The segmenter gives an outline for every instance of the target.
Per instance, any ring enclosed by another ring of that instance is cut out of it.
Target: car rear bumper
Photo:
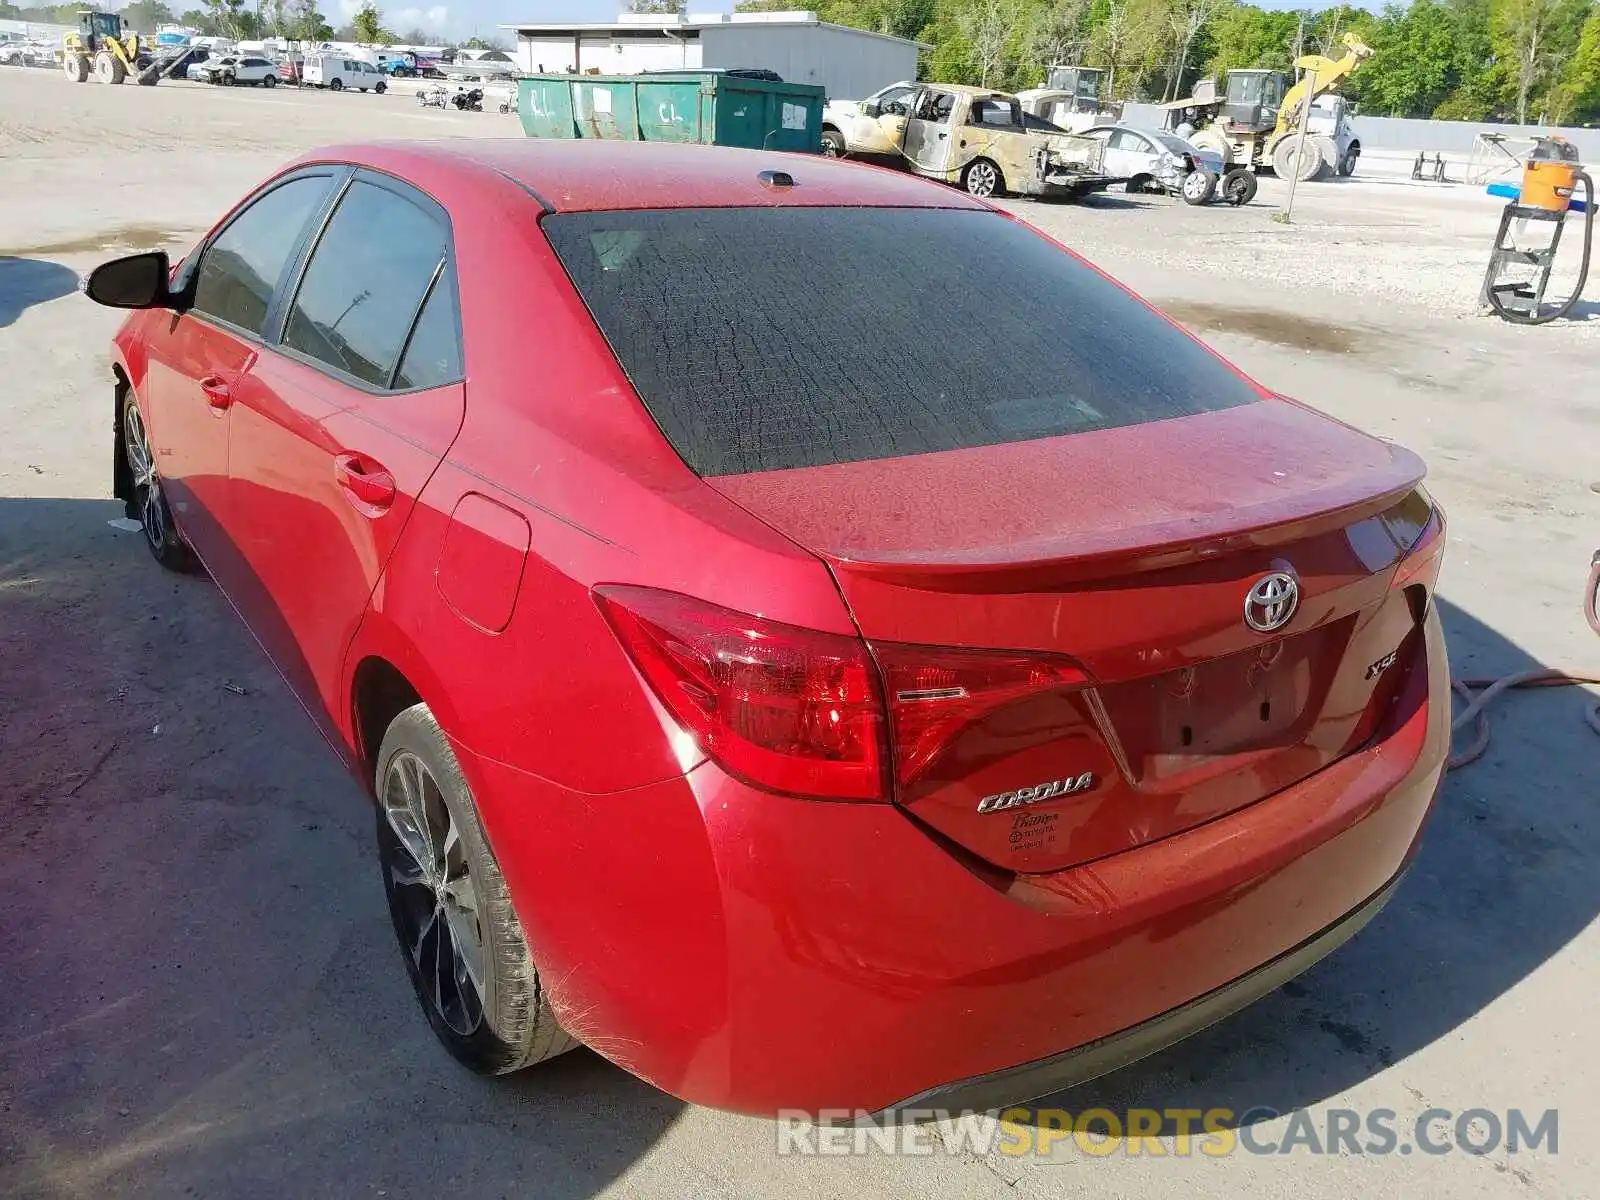
[[[1199,827],[1096,862],[1048,874],[1012,877],[968,860],[891,805],[803,801],[760,793],[704,764],[682,777],[607,796],[581,794],[460,751],[555,1009],[573,1033],[621,1066],[689,1101],[754,1113],[1000,1105],[1040,1094],[1147,1054],[1257,998],[1335,947],[1374,913],[1411,857],[1440,780],[1449,740],[1448,671],[1437,618],[1429,614],[1423,652],[1410,664],[1392,717],[1378,741],[1292,787]]]
[[[1228,1017],[1283,986],[1350,940],[1378,914],[1399,886],[1399,874],[1372,897],[1327,928],[1282,955],[1231,982],[1131,1028],[1050,1057],[932,1088],[867,1118],[874,1123],[888,1116],[910,1117],[920,1113],[988,1111],[1031,1100],[1088,1081],[1154,1054]]]
[[[1043,179],[1023,179],[1016,185],[1020,194],[1045,198],[1071,198],[1105,190],[1119,180],[1107,175],[1084,173],[1056,172]]]

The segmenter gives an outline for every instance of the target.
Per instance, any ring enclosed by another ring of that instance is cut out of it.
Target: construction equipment
[[[1245,166],[1258,170],[1271,167],[1278,175],[1303,181],[1322,178],[1331,173],[1353,175],[1361,148],[1342,97],[1336,94],[1338,87],[1373,50],[1351,33],[1342,39],[1347,52],[1338,60],[1319,55],[1306,55],[1294,60],[1302,75],[1291,87],[1285,72],[1259,69],[1229,69],[1221,96],[1213,79],[1197,84],[1193,95],[1166,105],[1169,125],[1182,121],[1197,127],[1190,140],[1198,147],[1214,150],[1230,166]],[[1298,135],[1302,106],[1311,105],[1304,145]]]
[[[1589,269],[1595,211],[1594,180],[1580,168],[1576,146],[1559,137],[1539,137],[1525,164],[1520,190],[1504,208],[1480,296],[1482,303],[1506,321],[1527,325],[1543,324],[1566,315],[1576,304],[1584,289]],[[1584,213],[1581,257],[1576,282],[1567,298],[1547,305],[1545,295],[1570,210]],[[1529,246],[1527,236],[1531,227],[1549,227],[1553,230],[1546,246]],[[1531,277],[1507,269],[1519,267],[1533,267]],[[1577,201],[1574,194],[1581,182],[1585,200]]]
[[[123,38],[121,17],[118,13],[82,10],[78,12],[79,30],[64,35],[61,56],[63,70],[71,81],[82,83],[92,74],[103,83],[121,84],[128,75],[139,73],[140,44],[136,33]]]
[[[1078,133],[1114,117],[1106,111],[1101,99],[1107,71],[1103,69],[1056,64],[1049,67],[1045,87],[1024,94],[1024,106],[1031,112],[1070,132]]]

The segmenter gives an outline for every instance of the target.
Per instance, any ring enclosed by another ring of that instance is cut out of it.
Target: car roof
[[[898,171],[816,155],[664,142],[523,138],[358,143],[332,146],[305,155],[299,163],[338,162],[367,166],[409,180],[430,191],[430,183],[464,182],[490,172],[521,185],[553,212],[598,211],[652,208],[845,206],[988,209],[988,205],[953,188]],[[794,186],[774,186],[763,174],[784,171],[794,179]]]
[[[1016,98],[1013,94],[994,89],[971,85],[943,83],[927,81],[920,85],[930,89],[975,98],[992,98],[1009,100]]]

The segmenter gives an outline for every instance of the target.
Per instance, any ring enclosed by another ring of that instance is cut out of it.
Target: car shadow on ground
[[[78,285],[78,274],[62,264],[46,260],[0,255],[0,328],[7,328],[29,307],[56,299],[75,291]]]
[[[391,930],[374,856],[372,805],[340,766],[208,579],[164,572],[151,560],[140,534],[112,527],[123,507],[112,500],[0,499],[0,812],[9,848],[0,858],[0,930],[6,1003],[0,1010],[0,1196],[314,1196],[511,1195],[580,1200],[606,1189],[663,1135],[684,1106],[582,1048],[515,1077],[485,1080],[462,1069],[437,1045],[415,1001]]]
[[[1127,209],[1143,207],[1147,204],[1160,201],[1162,197],[1154,193],[1131,195],[1118,191],[1117,192],[1103,191],[1090,193],[1074,200],[1064,200],[1057,203],[1077,204],[1092,208],[1113,209]]]
[[[1490,750],[1479,762],[1448,774],[1416,860],[1388,908],[1350,942],[1287,987],[1193,1038],[1128,1068],[1038,1102],[1041,1109],[1229,1109],[1247,1124],[1268,1118],[1252,1108],[1284,1113],[1335,1098],[1441,1039],[1528,977],[1594,921],[1600,909],[1600,755],[1581,714],[1583,700],[1572,688],[1515,692],[1493,707]],[[1443,598],[1439,604],[1455,674],[1496,676],[1540,665],[1506,638]],[[1499,1109],[1518,1102],[1518,1097],[1485,1095],[1474,1100]]]

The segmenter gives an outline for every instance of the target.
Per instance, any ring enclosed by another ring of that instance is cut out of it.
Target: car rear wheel
[[[962,184],[970,194],[984,198],[999,198],[1005,194],[1003,177],[998,167],[988,159],[980,158],[965,166],[961,176]]]
[[[376,775],[378,852],[393,926],[414,990],[436,1035],[450,1053],[468,1067],[485,1074],[505,1074],[558,1055],[578,1044],[558,1024],[530,953],[506,885],[481,827],[471,793],[444,735],[425,703],[404,710],[390,725],[378,753]]]
[[[1180,194],[1185,203],[1198,206],[1208,203],[1215,193],[1217,177],[1205,168],[1196,168],[1183,176],[1180,185]]]
[[[822,133],[821,145],[822,155],[830,157],[843,157],[846,151],[846,143],[844,137],[838,130],[826,129]]]
[[[343,89],[342,81],[336,77],[327,85],[330,91],[339,91]]]
[[[127,393],[123,411],[121,436],[123,453],[130,473],[133,505],[148,547],[158,562],[167,569],[187,573],[197,569],[198,563],[193,553],[177,533],[162,489],[145,423],[136,399],[130,389]]]

